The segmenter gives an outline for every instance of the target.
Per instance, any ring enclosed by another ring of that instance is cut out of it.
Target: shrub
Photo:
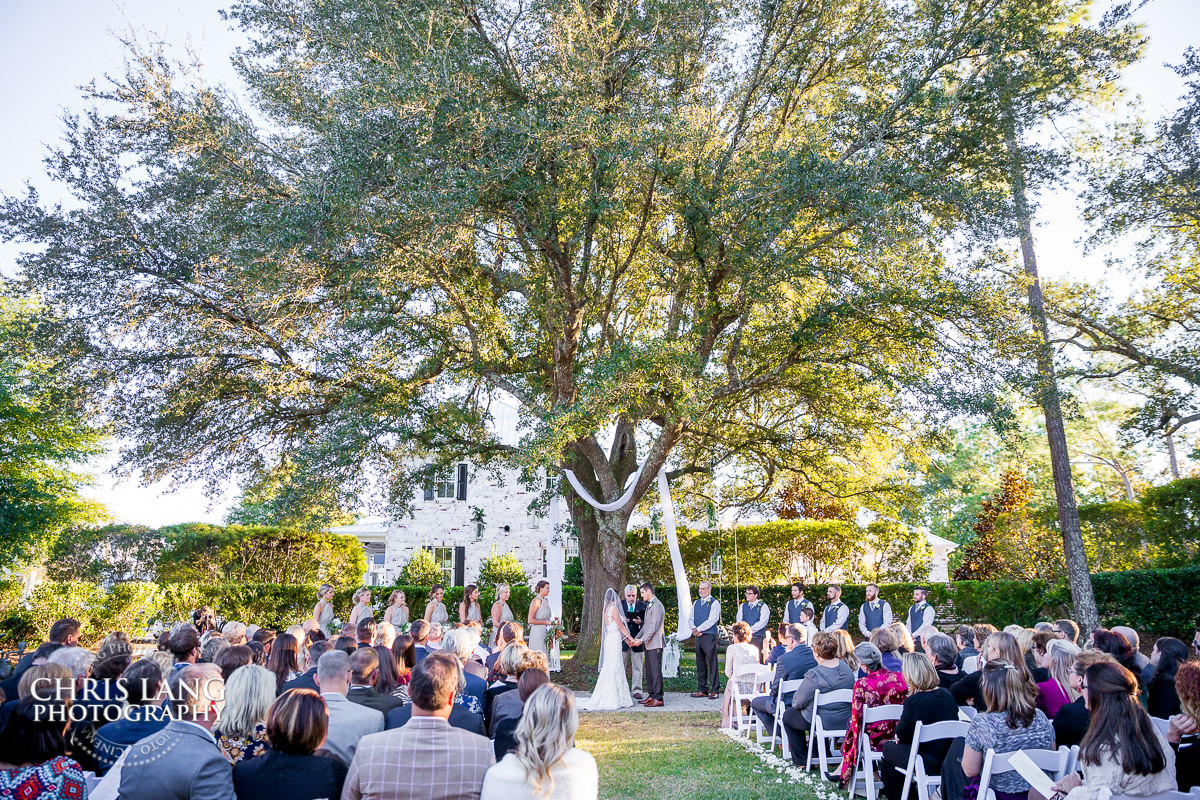
[[[429,587],[433,585],[442,583],[444,579],[442,569],[435,561],[433,552],[427,548],[417,548],[405,566],[401,569],[400,580],[401,584]],[[408,595],[410,605],[412,609],[412,597]]]
[[[187,524],[160,529],[166,544],[158,564],[158,580],[169,582],[268,583],[295,584],[327,582],[336,585],[361,583],[366,569],[365,556],[361,545],[354,537],[278,527],[246,527],[235,525],[224,527],[201,524]]]
[[[482,562],[476,583],[480,588],[483,595],[487,595],[497,584],[507,584],[511,586],[524,585],[528,583],[530,576],[523,568],[519,559],[514,553],[503,553],[489,557]]]

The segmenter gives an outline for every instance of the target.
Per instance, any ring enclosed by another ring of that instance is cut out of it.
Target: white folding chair
[[[874,766],[883,759],[882,751],[873,751],[867,731],[867,725],[884,721],[899,721],[904,707],[900,704],[889,704],[880,706],[863,708],[859,737],[858,756],[850,785],[852,795],[857,793],[857,786],[860,775],[864,778],[864,789],[867,800],[876,800],[877,792]]]
[[[798,689],[803,679],[795,679],[793,680],[781,680],[778,685],[775,696],[773,722],[769,740],[765,735],[765,730],[762,726],[761,721],[755,713],[758,743],[762,744],[769,741],[769,749],[773,751],[777,730],[782,740],[782,748],[788,748],[786,736],[782,732],[782,715],[786,707],[783,701],[783,695],[792,693]]]
[[[1172,791],[1166,791],[1155,794],[1135,797],[1131,795],[1119,794],[1113,794],[1108,787],[1102,787],[1099,791],[1097,800],[1200,800],[1200,787],[1194,787],[1190,792]]]
[[[910,786],[915,783],[919,800],[929,800],[931,788],[940,786],[942,778],[940,774],[931,776],[926,773],[923,759],[918,756],[920,745],[939,740],[951,740],[966,736],[969,724],[958,720],[928,724],[916,723],[907,767],[904,771],[905,777],[901,797],[907,797]]]
[[[838,704],[850,704],[852,700],[852,688],[824,692],[816,691],[814,695],[812,721],[805,764],[805,772],[810,769],[814,761],[813,750],[817,751],[816,757],[820,765],[822,776],[830,771],[829,761],[834,760],[840,764],[841,758],[840,754],[834,759],[832,755],[833,744],[846,735],[846,728],[836,729],[826,729],[819,713],[820,707]]]
[[[969,705],[959,706],[959,719],[963,721],[970,722],[977,715],[978,710]]]
[[[963,660],[962,671],[966,674],[970,674],[978,671],[978,656],[972,656]]]
[[[995,793],[990,788],[990,780],[996,775],[1012,771],[1011,758],[1017,752],[1022,752],[1055,781],[1061,780],[1067,773],[1071,752],[1067,746],[1061,746],[1057,750],[1041,749],[1034,749],[998,754],[991,747],[986,751],[983,765],[979,780],[978,800],[995,800]]]
[[[767,694],[758,690],[764,676],[770,674],[770,668],[760,664],[746,664],[735,667],[732,679],[732,694],[731,725],[737,730],[739,735],[748,734],[754,723],[755,716],[752,710],[742,711],[742,701],[748,702],[755,697]],[[741,681],[753,681],[752,691],[748,694],[743,694],[740,690]]]
[[[1070,749],[1067,768],[1065,774],[1070,774],[1078,771],[1078,761],[1080,749],[1080,745],[1073,745]]]

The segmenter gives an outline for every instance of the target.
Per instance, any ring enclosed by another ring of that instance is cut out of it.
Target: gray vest
[[[699,628],[703,623],[707,622],[711,606],[705,607],[703,598],[700,598],[695,601],[693,608],[693,626]],[[700,635],[716,635],[717,631],[715,626]],[[710,598],[710,603],[715,601]]]
[[[884,625],[883,600],[877,601],[878,608],[872,608],[872,603],[864,603],[861,608],[865,620],[867,631],[872,632]]]
[[[751,605],[748,603],[741,603],[741,610],[742,620],[753,628],[759,621],[761,614],[761,606],[755,605]]]
[[[914,604],[910,608],[908,612],[908,627],[915,636],[916,632],[923,623],[923,609],[918,610],[918,606]],[[928,607],[928,603],[923,604]],[[934,624],[931,620],[930,624]],[[934,621],[936,620],[936,615]]]
[[[830,626],[835,622],[838,612],[843,605],[839,600],[836,604],[832,604],[825,609],[823,616],[823,628]],[[841,629],[849,631],[849,619],[847,615],[847,620],[842,624]]]

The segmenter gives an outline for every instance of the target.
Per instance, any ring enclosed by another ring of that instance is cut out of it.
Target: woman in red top
[[[844,789],[848,786],[858,759],[858,748],[864,708],[868,708],[886,705],[902,705],[908,692],[908,687],[901,673],[893,672],[883,667],[881,651],[874,644],[864,643],[856,647],[854,653],[865,676],[857,680],[853,688],[851,714],[842,748],[843,758],[840,771],[840,783]],[[872,749],[878,751],[882,749],[884,743],[892,738],[897,724],[895,720],[872,723],[866,730]]]

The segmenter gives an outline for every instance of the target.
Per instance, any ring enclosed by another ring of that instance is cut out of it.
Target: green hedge
[[[137,634],[155,620],[172,621],[187,618],[194,608],[211,604],[219,616],[280,628],[308,618],[316,601],[314,586],[305,584],[160,584],[133,582],[118,584],[110,592],[85,581],[44,582],[25,602],[19,599],[20,586],[15,581],[0,582],[0,646],[43,640],[52,622],[68,613],[83,622],[83,642],[92,644],[114,629]],[[1189,637],[1200,607],[1200,566],[1097,574],[1091,576],[1103,624],[1125,624],[1150,635]],[[938,624],[944,631],[959,623],[987,622],[999,626],[1015,623],[1028,626],[1037,621],[1070,615],[1070,593],[1065,585],[1034,581],[963,581],[929,585],[931,602],[938,608]],[[427,586],[372,587],[373,604],[379,614],[393,588],[404,590],[414,617],[422,613],[428,592]],[[563,590],[565,624],[569,633],[579,629],[583,589],[567,585]],[[881,586],[881,594],[901,616],[911,602],[912,589],[919,584],[904,583]],[[776,621],[790,596],[790,586],[761,587],[761,599],[769,605]],[[714,587],[714,594],[723,599],[723,622],[731,622],[744,595],[733,587]],[[523,619],[533,594],[528,586],[514,586],[509,603],[518,621]],[[677,604],[674,586],[660,588],[656,593],[666,607],[668,631],[677,627]],[[339,590],[334,600],[337,617],[348,619],[354,586]],[[865,587],[843,584],[843,600],[853,609],[864,601]],[[453,620],[464,589],[450,586],[444,598]],[[821,608],[825,605],[825,585],[810,586],[806,595]],[[495,598],[489,594],[480,599],[486,612]]]

